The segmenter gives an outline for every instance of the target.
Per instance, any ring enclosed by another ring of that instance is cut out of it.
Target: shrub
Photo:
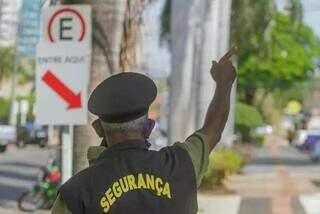
[[[8,119],[10,111],[10,102],[7,100],[3,98],[0,98],[0,122],[6,122]]]
[[[17,97],[17,101],[26,100],[29,102],[29,107],[27,115],[27,121],[32,122],[34,121],[34,113],[33,115],[34,109],[35,99],[35,95],[36,94],[32,93],[28,96],[19,96]],[[21,119],[21,115],[20,113],[16,116],[18,117],[18,121],[22,120]]]
[[[211,154],[209,158],[209,165],[206,173],[202,181],[202,187],[208,187],[217,186],[221,185],[223,180],[230,175],[235,174],[239,171],[244,164],[244,159],[240,153],[234,150],[228,150],[218,151]]]
[[[236,103],[236,107],[235,128],[237,133],[238,131],[241,135],[243,141],[249,142],[251,138],[250,134],[250,130],[263,124],[263,120],[261,115],[257,108],[255,106],[251,106],[247,104],[239,102]]]
[[[265,141],[265,136],[263,135],[258,135],[254,136],[255,141],[258,146],[263,146]]]

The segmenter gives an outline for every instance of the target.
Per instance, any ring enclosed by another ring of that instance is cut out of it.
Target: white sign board
[[[87,96],[90,66],[91,64],[91,7],[80,5],[69,5],[67,6],[51,6],[43,9],[42,14],[43,26],[43,30],[41,39],[37,47],[36,62],[36,122],[40,124],[53,125],[82,125],[87,124]]]
[[[38,124],[59,125],[77,124],[79,125],[87,123],[87,109],[86,104],[87,100],[88,80],[88,72],[90,68],[91,55],[90,50],[84,46],[80,46],[76,44],[66,44],[61,43],[53,44],[48,44],[40,43],[37,48],[36,65],[36,119]]]

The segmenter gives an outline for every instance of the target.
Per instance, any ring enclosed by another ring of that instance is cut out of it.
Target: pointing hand
[[[212,67],[210,71],[213,78],[216,82],[218,84],[223,85],[227,85],[231,86],[235,80],[237,75],[236,74],[236,70],[232,63],[230,59],[235,53],[237,48],[233,47],[221,58],[219,62],[213,61]]]

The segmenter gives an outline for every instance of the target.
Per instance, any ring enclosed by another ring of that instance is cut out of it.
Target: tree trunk
[[[255,95],[256,91],[256,89],[252,88],[247,88],[247,90],[246,88],[244,92],[245,94],[245,103],[250,104],[248,105],[253,105]]]
[[[176,141],[182,141],[195,129],[196,109],[195,103],[196,97],[195,88],[198,76],[197,72],[195,72],[195,68],[197,67],[198,59],[197,53],[199,53],[199,31],[198,21],[199,11],[198,11],[202,4],[199,0],[173,0],[171,4],[172,9],[171,18],[171,39],[172,69],[171,67],[172,72],[169,81],[170,92],[169,103],[169,116],[168,121],[169,143],[170,145]]]
[[[195,56],[200,59],[198,65],[194,70],[194,72],[199,74],[198,89],[196,116],[197,120],[196,129],[199,129],[203,125],[208,108],[214,94],[216,85],[211,76],[210,71],[212,64],[212,60],[218,60],[229,50],[230,39],[229,35],[230,29],[231,5],[231,0],[207,0],[204,6],[201,20],[201,32],[202,36],[201,41],[199,54]],[[232,145],[234,133],[234,105],[236,90],[235,86],[232,91],[231,97],[229,117],[223,132],[220,145],[218,146],[225,147],[231,147]]]
[[[194,131],[202,126],[207,109],[214,93],[215,84],[210,74],[211,61],[220,57],[227,51],[229,44],[229,28],[231,0],[172,0],[172,7],[171,22],[172,73],[170,79],[170,94],[169,137],[169,143],[185,140],[186,137]],[[233,128],[233,123],[231,119],[225,133],[232,136]]]

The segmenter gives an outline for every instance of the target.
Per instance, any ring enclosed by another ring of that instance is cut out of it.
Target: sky
[[[320,0],[303,0],[304,12],[304,19],[305,23],[311,27],[313,27],[312,28],[316,34],[320,36]]]

